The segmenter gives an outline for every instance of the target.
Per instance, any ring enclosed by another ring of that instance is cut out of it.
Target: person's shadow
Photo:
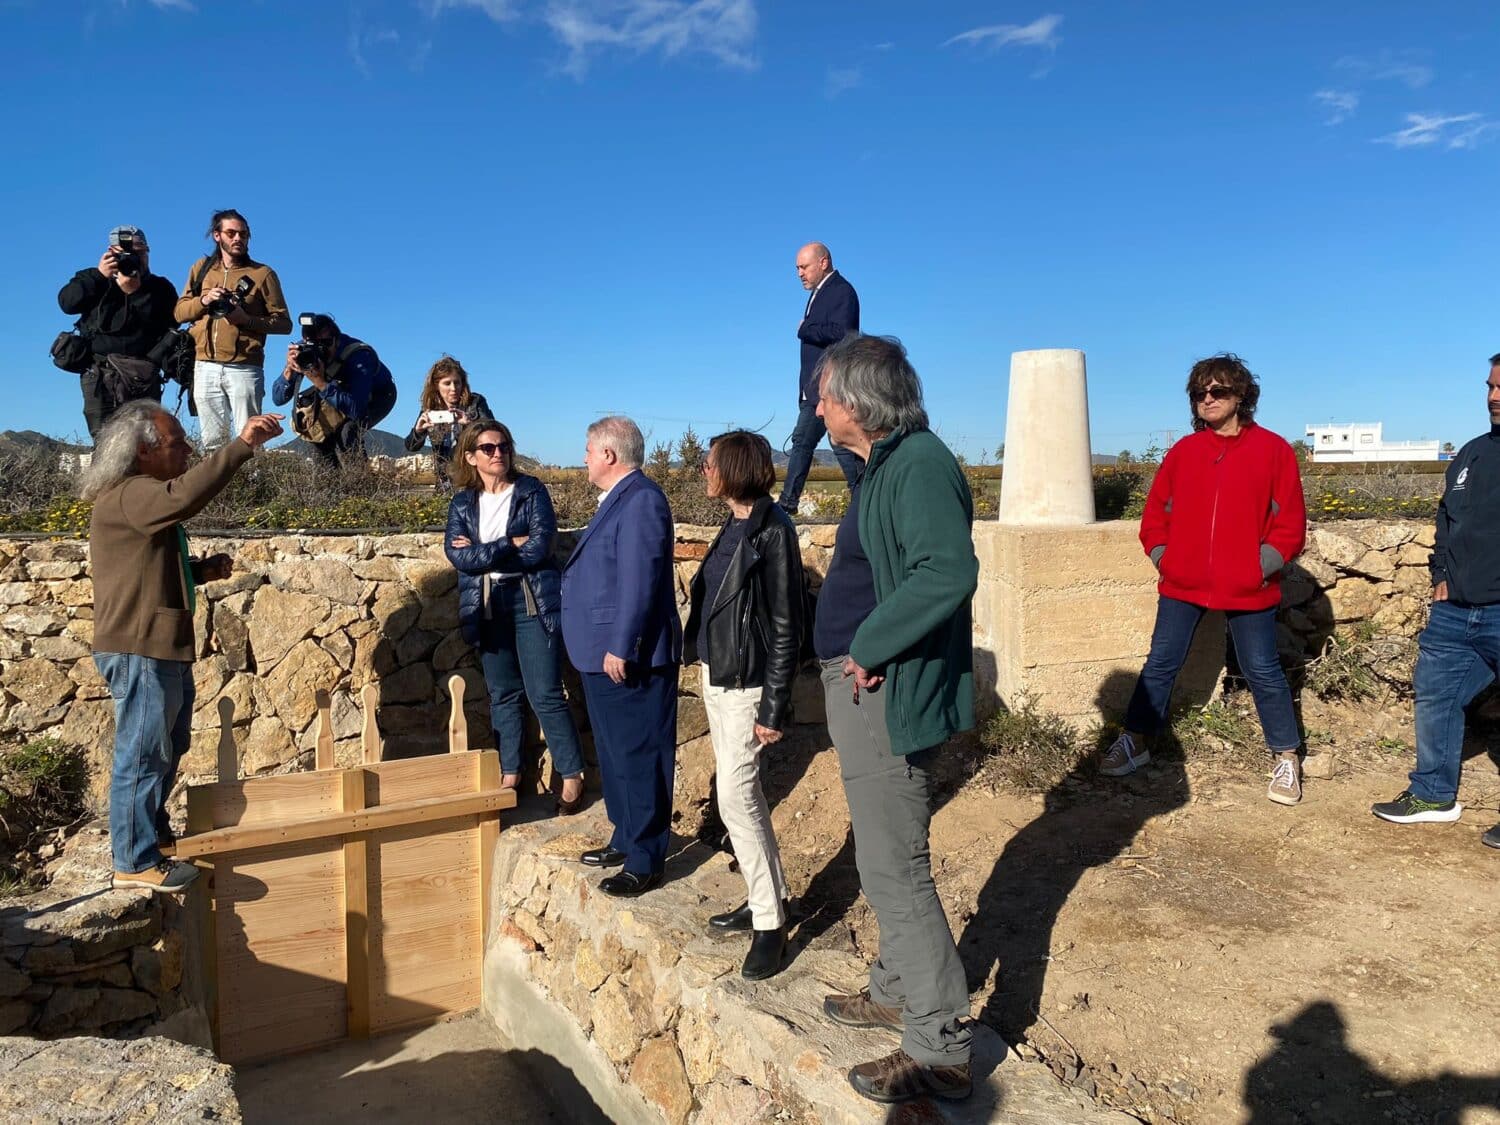
[[[1041,1015],[1044,984],[1052,954],[1052,936],[1058,917],[1085,871],[1126,855],[1143,826],[1152,819],[1184,806],[1191,796],[1181,748],[1167,728],[1151,742],[1152,764],[1121,780],[1098,777],[1096,755],[1087,756],[1046,793],[1043,812],[1009,838],[977,899],[975,911],[957,942],[971,992],[983,990],[994,976],[992,989],[979,1018],[1012,1043],[1021,1041]],[[1107,713],[1130,689],[1136,674],[1117,672],[1108,677],[1098,691],[1099,707]]]
[[[1268,1029],[1278,1044],[1246,1072],[1243,1093],[1247,1125],[1326,1125],[1384,1120],[1410,1121],[1433,1125],[1456,1125],[1466,1107],[1500,1108],[1500,1075],[1463,1076],[1446,1073],[1407,1082],[1382,1074],[1347,1044],[1346,1026],[1337,1006],[1326,1000],[1310,1003],[1289,1020]]]

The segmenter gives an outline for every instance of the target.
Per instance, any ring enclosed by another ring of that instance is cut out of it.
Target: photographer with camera
[[[324,463],[333,466],[349,455],[364,456],[364,434],[391,413],[398,394],[391,373],[369,344],[344,334],[330,315],[304,313],[299,318],[303,340],[288,346],[286,367],[271,389],[274,403],[280,405],[295,399],[292,415],[293,430],[314,448]],[[312,385],[298,390],[304,377]]]
[[[195,262],[175,311],[177,321],[188,322],[197,348],[192,391],[198,409],[203,447],[208,451],[223,445],[261,410],[264,393],[264,353],[266,336],[290,334],[293,325],[276,271],[249,257],[249,224],[237,210],[215,211],[208,234],[217,251]]]
[[[409,452],[418,453],[430,438],[432,446],[435,482],[438,492],[447,492],[451,489],[450,469],[458,434],[471,422],[494,419],[485,397],[471,390],[467,373],[460,362],[451,356],[444,355],[429,369],[420,398],[421,411],[404,444]]]
[[[59,291],[58,300],[62,312],[78,316],[78,338],[72,343],[77,353],[64,369],[79,374],[85,422],[92,440],[112,413],[128,401],[141,398],[161,399],[162,382],[151,352],[175,326],[176,289],[168,279],[149,273],[149,243],[140,228],[123,224],[110,230],[108,245],[97,265],[80,271]]]

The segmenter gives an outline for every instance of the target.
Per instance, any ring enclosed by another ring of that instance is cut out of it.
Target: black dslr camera
[[[120,275],[129,278],[138,276],[141,272],[142,264],[140,256],[136,250],[133,236],[119,236],[114,257],[116,267]]]
[[[314,325],[316,319],[313,314],[304,313],[299,316],[299,321],[302,331],[302,339],[296,344],[296,362],[298,367],[304,370],[314,367],[321,367],[326,365],[321,344],[309,338]]]
[[[239,280],[234,289],[208,305],[208,309],[212,317],[216,319],[225,317],[233,309],[241,306],[248,295],[253,290],[255,283],[250,277],[244,276]]]

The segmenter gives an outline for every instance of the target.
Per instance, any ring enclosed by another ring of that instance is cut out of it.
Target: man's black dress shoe
[[[710,930],[716,932],[736,932],[749,931],[753,928],[752,911],[747,901],[733,910],[710,916],[708,923]]]
[[[626,857],[624,853],[611,847],[607,846],[582,852],[580,860],[585,866],[604,868],[620,866],[625,862]]]
[[[652,889],[662,882],[662,873],[642,874],[627,871],[623,871],[600,881],[599,888],[602,892],[613,897],[635,897]]]
[[[745,979],[754,981],[768,978],[780,971],[785,947],[785,926],[769,930],[755,930],[749,951],[742,966],[742,975]]]

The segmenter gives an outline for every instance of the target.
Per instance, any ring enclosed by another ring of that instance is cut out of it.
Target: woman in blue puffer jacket
[[[459,614],[462,637],[478,648],[491,703],[491,715],[503,770],[502,787],[515,788],[519,783],[524,725],[523,695],[537,715],[555,767],[564,780],[558,808],[565,816],[579,811],[583,800],[583,760],[578,734],[563,692],[561,677],[560,572],[552,553],[557,523],[550,495],[540,479],[517,472],[513,436],[503,423],[487,420],[468,425],[458,437],[452,464],[453,498],[450,504],[445,537],[445,554],[459,572]]]

